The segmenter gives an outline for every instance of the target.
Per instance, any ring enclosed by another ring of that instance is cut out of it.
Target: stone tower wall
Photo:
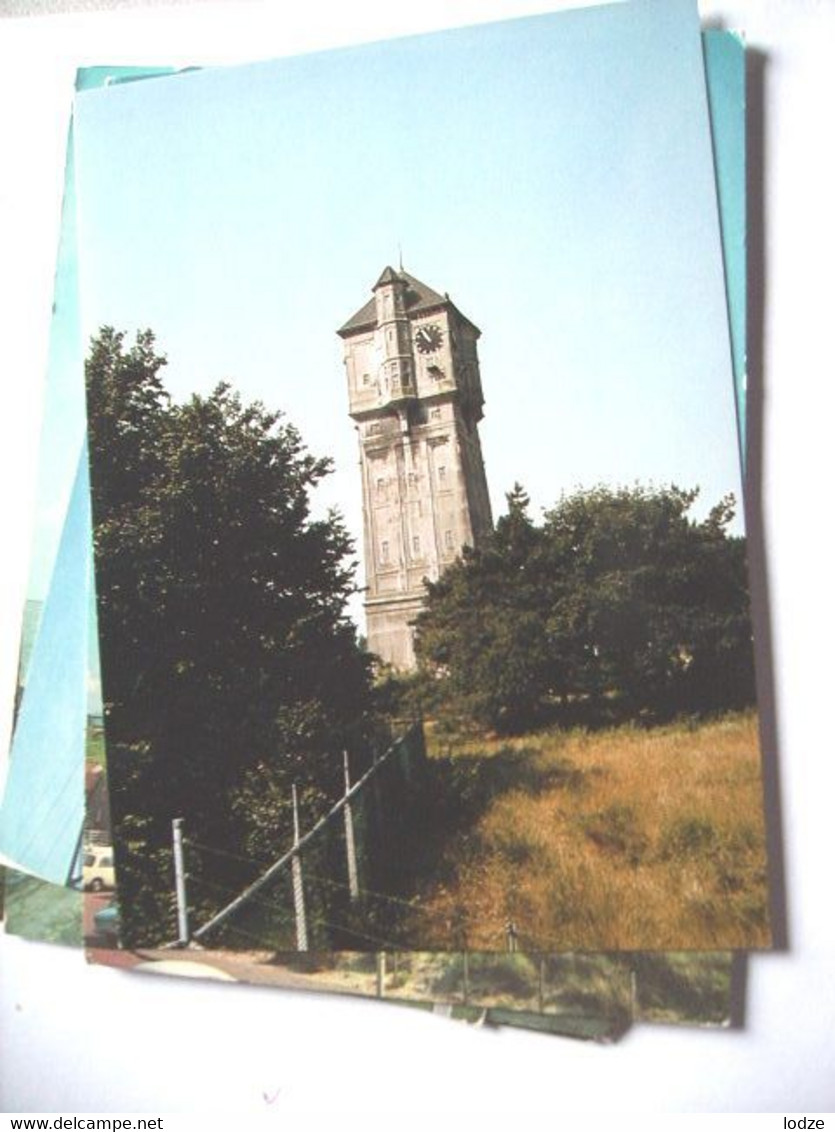
[[[477,425],[483,410],[476,341],[479,333],[447,300],[434,309],[409,313],[406,288],[396,279],[376,287],[372,324],[343,332],[350,412],[358,431],[363,499],[368,648],[399,671],[414,668],[413,624],[425,601],[425,579],[436,580],[467,545],[477,545],[493,527]],[[421,331],[429,330],[429,346],[420,350]]]

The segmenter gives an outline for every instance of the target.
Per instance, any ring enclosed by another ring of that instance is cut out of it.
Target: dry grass
[[[757,948],[768,945],[766,870],[757,716],[747,712],[696,726],[677,725],[649,730],[629,727],[603,732],[542,732],[519,739],[470,741],[432,753],[461,773],[490,778],[491,760],[502,769],[502,788],[490,796],[470,829],[460,832],[445,849],[445,882],[432,884],[422,895],[419,933],[426,946],[449,947],[451,924],[471,949],[496,949],[505,946],[505,923],[516,923],[520,949],[529,951]]]

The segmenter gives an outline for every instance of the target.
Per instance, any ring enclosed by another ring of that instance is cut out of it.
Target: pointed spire
[[[379,288],[385,285],[397,282],[400,280],[398,275],[391,266],[386,266],[380,277],[372,290],[376,291]]]

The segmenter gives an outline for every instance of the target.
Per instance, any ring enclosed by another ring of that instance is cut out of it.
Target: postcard
[[[283,949],[595,950],[754,947],[768,944],[758,740],[730,345],[704,75],[694,8],[636,3],[80,94],[77,105],[82,314],[85,327],[96,575],[117,861],[127,940],[152,947],[179,934],[234,948],[267,938]],[[174,818],[187,840],[190,921],[172,913],[168,875]]]
[[[87,717],[86,688],[79,675],[86,672],[90,594],[89,578],[90,504],[86,448],[82,447],[58,551],[53,579],[40,618],[14,732],[8,770],[0,808],[0,844],[6,860],[45,880],[62,884],[70,882],[79,853],[84,809],[83,764],[78,755]]]

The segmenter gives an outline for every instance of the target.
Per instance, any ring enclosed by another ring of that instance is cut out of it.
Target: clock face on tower
[[[443,342],[443,333],[441,329],[437,324],[432,323],[423,326],[418,329],[415,335],[415,342],[417,350],[422,354],[428,354],[433,353],[440,349]]]

